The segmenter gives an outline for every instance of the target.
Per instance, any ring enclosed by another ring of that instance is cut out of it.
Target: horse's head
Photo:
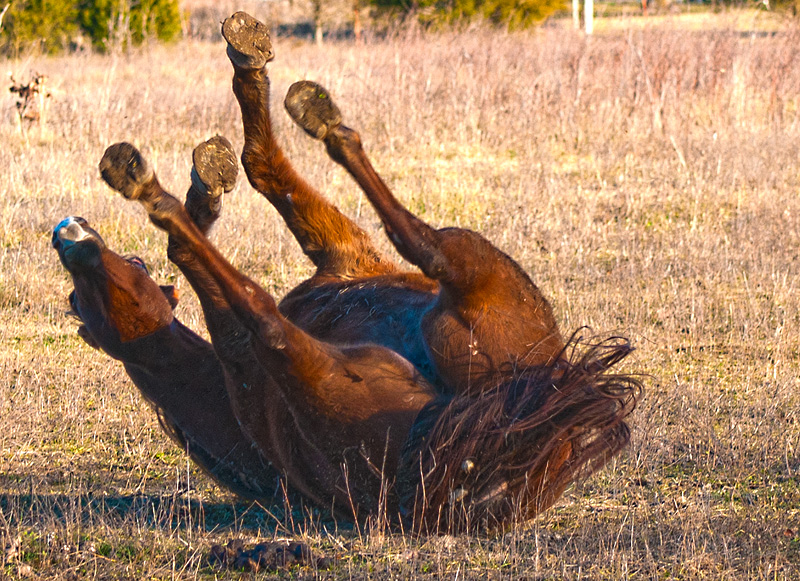
[[[173,287],[160,287],[151,279],[142,260],[136,257],[123,257],[109,250],[98,233],[90,227],[85,219],[78,217],[67,217],[53,229],[52,244],[58,253],[61,261],[73,278],[74,289],[69,298],[72,312],[83,322],[77,333],[92,346],[101,349],[116,358],[125,359],[125,343],[147,336],[169,325],[173,319],[172,310],[177,302]]]

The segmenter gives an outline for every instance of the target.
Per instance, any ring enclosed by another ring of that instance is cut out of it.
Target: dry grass
[[[760,5],[752,8],[721,11],[709,11],[708,6],[698,3],[689,3],[673,4],[665,9],[653,11],[650,7],[650,12],[646,17],[641,15],[641,5],[636,3],[604,4],[595,3],[597,16],[595,32],[599,34],[629,29],[639,30],[656,28],[683,31],[698,31],[721,30],[736,31],[746,35],[780,31],[786,28],[788,15],[766,10]]]
[[[116,57],[82,56],[5,63],[22,78],[29,69],[47,73],[53,90],[46,127],[19,133],[9,97],[2,126],[0,197],[0,529],[21,547],[7,551],[1,575],[47,578],[142,578],[239,577],[210,569],[203,558],[211,544],[230,537],[299,536],[338,560],[323,576],[365,578],[568,578],[787,579],[800,577],[800,354],[798,145],[800,141],[800,39],[795,29],[757,38],[728,32],[622,31],[587,41],[558,26],[522,36],[481,31],[433,36],[408,33],[361,48],[346,44],[315,47],[281,39],[272,72],[276,111],[289,84],[302,76],[320,81],[335,94],[349,124],[360,129],[376,166],[408,206],[432,224],[476,228],[517,259],[549,296],[566,332],[580,326],[631,336],[638,348],[628,368],[649,375],[646,398],[634,417],[634,441],[627,452],[532,523],[499,537],[413,539],[378,529],[363,531],[316,516],[240,504],[194,469],[166,438],[117,363],[81,343],[65,313],[70,282],[49,245],[51,227],[67,214],[86,216],[116,251],[140,253],[159,281],[180,279],[165,257],[165,237],[148,224],[141,209],[110,193],[95,168],[107,144],[125,139],[144,147],[166,185],[180,194],[187,186],[192,146],[219,131],[241,146],[238,110],[229,88],[231,72],[221,44],[187,44]],[[241,180],[213,237],[225,254],[279,297],[311,271],[275,212]],[[375,216],[351,181],[279,112],[279,136],[302,173],[388,247]],[[202,329],[198,306],[187,291],[178,313],[192,328]],[[312,577],[317,572],[295,568],[283,576]]]

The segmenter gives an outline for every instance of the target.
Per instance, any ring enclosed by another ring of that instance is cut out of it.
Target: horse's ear
[[[170,305],[173,310],[175,309],[179,301],[179,292],[174,285],[160,285],[160,289],[161,289]]]

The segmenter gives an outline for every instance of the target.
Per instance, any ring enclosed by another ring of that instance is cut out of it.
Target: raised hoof
[[[238,163],[231,144],[225,137],[215,136],[197,146],[192,153],[193,165],[191,177],[195,187],[204,193],[216,198],[232,190],[235,185],[238,174]]]
[[[340,125],[342,121],[341,113],[330,97],[329,93],[320,85],[311,81],[300,81],[295,83],[289,88],[284,102],[286,110],[295,122],[307,133],[316,139],[323,140],[330,131]]]
[[[236,12],[224,21],[222,27],[222,34],[228,44],[227,55],[233,64],[243,69],[256,70],[263,68],[266,64],[274,58],[268,27],[245,12]]]
[[[125,198],[134,200],[139,198],[143,190],[143,185],[155,178],[153,170],[137,149],[129,143],[121,142],[108,147],[100,161],[99,168],[103,179],[111,188],[121,193]]]

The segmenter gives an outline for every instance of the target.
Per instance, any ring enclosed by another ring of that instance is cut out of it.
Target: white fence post
[[[585,27],[585,31],[587,35],[591,35],[593,32],[593,15],[594,9],[593,4],[593,0],[585,0],[584,9]]]

